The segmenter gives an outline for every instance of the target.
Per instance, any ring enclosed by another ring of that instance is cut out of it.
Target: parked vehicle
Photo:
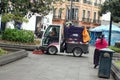
[[[41,43],[40,48],[40,49],[46,53],[51,54],[53,55],[61,52],[72,53],[73,53],[74,56],[82,56],[83,52],[84,54],[89,53],[89,46],[88,42],[83,42],[83,35],[82,33],[84,29],[83,27],[76,27],[71,25],[67,26],[58,25],[52,24],[54,25],[49,25],[48,27],[43,34]],[[51,33],[54,28],[56,31],[55,36],[51,36]]]

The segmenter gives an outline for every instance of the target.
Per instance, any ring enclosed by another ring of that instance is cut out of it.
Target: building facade
[[[52,23],[55,24],[65,24],[65,22],[70,21],[71,21],[76,25],[80,26],[84,26],[88,28],[99,26],[101,23],[101,17],[99,15],[99,5],[103,3],[105,1],[99,0],[66,0],[68,1],[58,2],[54,4],[52,5],[54,5],[53,14],[53,18]]]

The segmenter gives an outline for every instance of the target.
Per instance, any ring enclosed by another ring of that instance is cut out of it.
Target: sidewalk
[[[91,74],[92,75],[90,76],[95,78],[93,80],[113,80],[115,79],[111,76],[113,75],[110,75],[110,79],[100,78],[98,78],[98,67],[97,69],[93,69],[93,59],[94,51],[95,47],[91,46],[90,47],[90,51],[89,58],[89,62],[88,62],[90,66],[89,66]],[[91,80],[93,79],[89,79]],[[91,64],[92,64],[92,65],[91,66]]]
[[[71,55],[65,54],[61,54],[63,53],[56,55],[45,55],[47,54],[40,55],[32,54],[32,52],[29,52],[29,56],[28,57],[17,61],[6,65],[4,66],[0,66],[0,80],[108,80],[103,78],[98,78],[97,73],[98,75],[98,69],[94,69],[93,66],[93,55],[94,47],[91,46],[90,49],[90,53],[82,56],[83,57],[74,57]],[[110,80],[114,80],[111,75]]]

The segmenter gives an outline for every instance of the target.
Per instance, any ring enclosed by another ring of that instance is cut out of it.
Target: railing
[[[93,23],[101,24],[101,20],[99,20],[93,19]]]
[[[87,3],[87,0],[83,0],[83,3]]]
[[[79,2],[81,0],[73,0],[73,2]],[[68,0],[66,1],[70,1],[72,0]]]
[[[88,4],[92,4],[92,2],[91,1],[87,1]]]
[[[91,19],[89,18],[82,18],[82,21],[85,22],[91,22]]]
[[[101,20],[99,20],[93,19],[93,20],[89,18],[82,18],[82,22],[92,23],[101,24]]]
[[[78,21],[80,19],[77,17],[73,17],[72,20]]]
[[[95,6],[99,6],[99,4],[95,2],[94,5]]]
[[[91,1],[83,0],[83,3],[92,4],[92,2]]]
[[[53,19],[61,19],[61,16],[55,16],[54,14]]]
[[[72,17],[72,21],[79,21],[79,17]],[[68,17],[66,17],[66,20],[70,20],[70,18]]]

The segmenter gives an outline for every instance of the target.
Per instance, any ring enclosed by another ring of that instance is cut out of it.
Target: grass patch
[[[118,53],[120,53],[120,48],[118,48],[114,46],[110,46],[108,47]]]
[[[7,51],[1,48],[0,49],[0,56],[8,53]]]
[[[115,66],[116,64],[119,68],[120,66],[120,61],[115,61]]]

